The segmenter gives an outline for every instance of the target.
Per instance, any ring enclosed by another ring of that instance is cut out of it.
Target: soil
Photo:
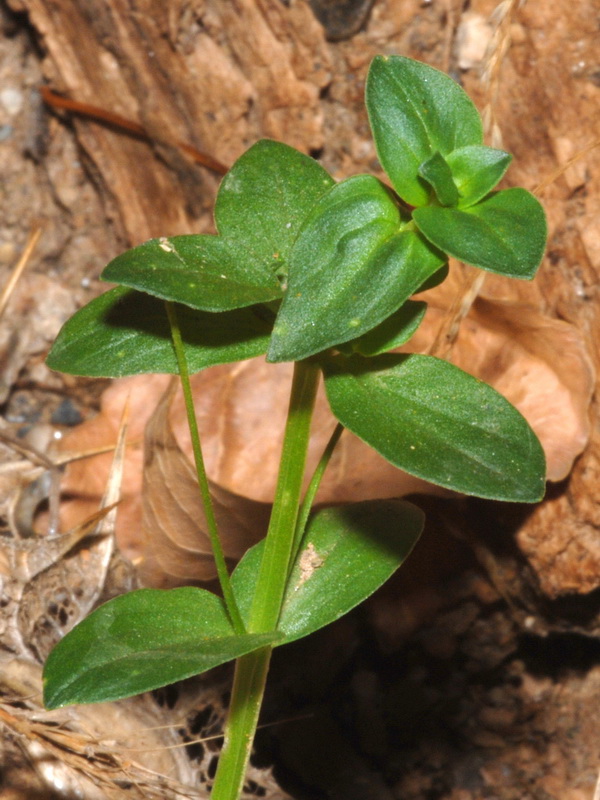
[[[210,211],[219,177],[183,159],[173,142],[184,139],[228,164],[260,135],[282,139],[321,160],[337,179],[378,168],[362,104],[364,79],[371,56],[378,52],[399,52],[450,71],[488,115],[488,128],[516,158],[510,180],[532,189],[547,181],[541,194],[550,222],[549,252],[535,285],[508,289],[492,280],[486,283],[485,299],[525,304],[570,326],[592,374],[598,365],[600,246],[600,148],[593,150],[600,128],[600,8],[596,0],[513,3],[490,0],[374,0],[252,0],[158,3],[114,0],[106,5],[123,26],[116,41],[109,13],[83,14],[84,2],[0,1],[0,160],[1,174],[0,269],[4,286],[33,229],[41,227],[42,236],[0,319],[2,464],[22,464],[0,474],[3,548],[18,538],[28,479],[19,445],[45,452],[72,428],[95,417],[106,382],[57,375],[43,361],[63,321],[105,287],[98,277],[103,266],[124,248],[153,236],[211,229]],[[569,476],[550,486],[547,499],[532,511],[461,499],[415,498],[428,511],[428,528],[408,566],[365,605],[330,628],[276,653],[247,796],[358,800],[596,800],[600,761],[600,715],[595,712],[600,689],[600,514],[596,500],[600,460],[596,401],[584,400],[585,436]],[[111,781],[105,761],[90,759],[94,772],[52,749],[33,724],[42,712],[18,696],[9,664],[15,654],[37,669],[43,647],[18,649],[3,639],[0,669],[4,739],[0,768],[0,800],[42,797],[137,797],[142,775]],[[226,675],[219,673],[123,708],[133,727],[123,737],[178,720],[173,740],[159,739],[158,746],[189,742],[179,761],[147,762],[171,780],[140,789],[156,797],[206,796],[217,746],[188,744],[199,735],[219,732]],[[48,110],[38,92],[42,84],[141,121],[150,133],[163,126],[163,140],[155,147],[85,118]],[[135,572],[116,557],[105,567],[123,588],[136,584]],[[71,724],[120,735],[123,721],[69,720]],[[27,590],[10,591],[2,559],[3,595],[24,604]],[[90,53],[104,48],[95,82]],[[138,57],[135,81],[126,66],[129,53]],[[92,602],[120,590],[114,585],[95,594]],[[164,79],[165,69],[175,70],[172,93]],[[48,762],[70,771],[68,780]]]

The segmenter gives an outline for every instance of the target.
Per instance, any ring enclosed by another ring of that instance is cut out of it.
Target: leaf
[[[178,384],[174,379],[161,399],[145,430],[144,441],[144,480],[142,492],[142,534],[144,542],[144,555],[140,567],[140,574],[144,585],[167,588],[197,581],[207,581],[216,578],[216,570],[195,471],[190,461],[182,451],[173,433],[169,419],[172,403]],[[236,561],[266,533],[271,507],[269,503],[261,503],[226,490],[213,481],[209,481],[215,516],[224,553],[227,558]]]
[[[400,56],[378,56],[372,61],[366,85],[366,103],[378,157],[394,188],[403,200],[413,206],[421,206],[429,202],[429,187],[419,175],[419,167],[436,152],[444,156],[461,147],[482,144],[483,138],[482,124],[476,108],[463,90],[447,75],[425,64]]]
[[[245,249],[258,261],[270,261],[277,272],[285,263],[298,232],[307,215],[320,197],[334,185],[333,179],[315,160],[280,142],[264,139],[257,142],[236,161],[221,183],[215,206],[215,219],[221,235]]]
[[[399,308],[442,263],[442,258],[414,230],[401,230],[402,218],[388,190],[374,177],[363,175],[353,177],[335,186],[316,205],[299,234],[291,254],[288,287],[275,322],[267,357],[270,362],[302,359],[327,348],[353,339],[374,327]]]
[[[521,188],[512,188],[491,195],[474,206],[464,209],[433,207],[414,209],[413,218],[417,226],[430,241],[444,252],[467,263],[495,273],[515,278],[528,279],[533,278],[543,256],[546,243],[547,230],[544,209],[533,195]]]
[[[333,412],[342,424],[370,445],[393,464],[411,474],[452,490],[486,498],[518,502],[537,502],[544,494],[545,460],[540,443],[525,419],[505,398],[489,386],[447,362],[429,356],[413,355],[383,355],[369,359],[336,357],[324,362],[326,392]]]
[[[178,373],[164,302],[143,293],[118,286],[100,296],[81,309],[64,324],[47,358],[49,368],[73,374],[98,377],[119,377],[144,373]],[[221,313],[195,311],[180,305],[177,311],[190,371],[197,372],[209,366],[251,358],[266,352],[270,328],[268,320],[263,319],[261,307],[247,308]]]
[[[460,148],[447,155],[446,160],[452,172],[452,176],[460,194],[459,208],[465,208],[478,202],[490,192],[502,178],[511,162],[512,156],[504,151],[481,145]]]
[[[407,300],[397,311],[373,329],[345,346],[350,352],[355,352],[365,356],[372,356],[380,354],[401,346],[407,342],[418,328],[424,317],[427,307],[425,302]]]
[[[118,597],[102,605],[61,640],[48,657],[44,670],[44,703],[49,710],[71,704],[112,701],[151,690],[200,673],[273,642],[277,635],[269,634],[236,636],[230,623],[222,600],[210,592],[192,586],[169,590],[142,589]]]
[[[393,499],[369,501],[320,510],[312,515],[286,591],[278,628],[283,637],[276,645],[284,644],[305,636],[341,617],[368,597],[387,580],[409,555],[422,530],[425,515],[409,502]],[[249,614],[263,548],[262,542],[250,550],[237,567],[232,577],[233,587],[243,616]]]
[[[449,266],[447,261],[419,286],[415,294],[419,294],[436,287],[445,281],[449,274]]]
[[[286,259],[302,222],[319,197],[331,187],[333,180],[317,162],[293,148],[275,141],[261,140],[242,155],[225,176],[220,186],[215,206],[215,221],[219,235],[192,235],[155,239],[118,256],[103,270],[102,279],[144,291],[157,297],[187,304],[191,307],[212,312],[235,309],[278,298],[282,292],[279,278],[286,273]]]
[[[253,259],[242,247],[219,236],[207,235],[185,235],[168,238],[153,239],[120,255],[108,264],[102,273],[102,279],[146,292],[160,298],[183,303],[193,308],[216,312],[239,308],[280,297],[283,292],[269,258],[268,266]]]
[[[442,155],[437,151],[431,157],[420,165],[419,170],[419,175],[425,179],[433,188],[439,202],[443,206],[451,206],[456,205],[459,199],[459,195],[458,190],[454,182],[452,173],[448,164]]]

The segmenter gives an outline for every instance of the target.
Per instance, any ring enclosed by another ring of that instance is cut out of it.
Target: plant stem
[[[199,488],[205,514],[209,537],[222,593],[229,617],[236,634],[242,634],[246,632],[234,595],[219,535],[208,481],[205,468],[190,381],[188,366],[174,303],[167,301],[165,303],[182,386]]]
[[[319,368],[309,361],[295,362],[292,388],[273,508],[268,529],[248,627],[249,632],[268,632],[274,630],[278,622],[287,581],[288,571],[293,551],[294,537],[299,511],[311,422],[319,376]]]
[[[291,560],[298,517],[311,423],[319,374],[319,368],[309,361],[295,362],[293,380],[274,503],[268,530],[248,627],[249,632],[268,632],[276,628],[281,610]],[[237,800],[242,789],[262,701],[272,647],[264,647],[237,660],[232,696],[225,731],[224,743],[210,800]]]
[[[344,430],[344,426],[338,422],[325,448],[308,486],[300,508],[294,539],[292,558],[290,564],[290,571],[293,567],[293,563],[297,555],[300,548],[308,519],[319,487],[325,471],[329,463],[334,450]]]

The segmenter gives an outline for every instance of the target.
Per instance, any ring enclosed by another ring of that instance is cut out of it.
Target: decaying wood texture
[[[68,96],[108,108],[139,121],[154,140],[151,146],[89,121],[73,120],[77,141],[105,204],[107,219],[114,222],[123,243],[137,243],[149,237],[212,229],[209,213],[218,179],[194,164],[175,146],[181,139],[229,164],[260,136],[274,137],[320,157],[336,177],[378,169],[362,102],[364,79],[370,58],[378,52],[399,52],[454,71],[481,108],[490,98],[475,69],[458,69],[471,61],[457,51],[460,12],[449,14],[450,3],[376,2],[366,29],[348,41],[331,43],[304,0],[83,0],[19,0],[19,7],[26,10],[46,53],[45,74],[49,85]],[[521,555],[487,554],[520,579],[506,580],[505,592],[534,614],[542,601],[591,592],[600,586],[600,439],[597,403],[590,403],[589,394],[599,362],[600,320],[600,150],[591,148],[571,164],[570,159],[593,142],[600,129],[600,91],[593,44],[595,31],[583,0],[557,6],[550,24],[540,5],[533,2],[514,12],[509,28],[512,42],[499,71],[494,116],[507,149],[516,155],[508,180],[533,190],[563,166],[566,170],[540,192],[550,223],[549,250],[539,276],[532,285],[488,277],[481,292],[485,302],[516,304],[568,326],[574,347],[566,354],[560,343],[547,345],[583,416],[589,418],[583,449],[569,477],[550,487],[548,498],[505,534],[514,533]],[[469,7],[481,30],[490,30],[489,19],[497,4],[492,0],[474,0]],[[546,387],[528,389],[543,414]],[[443,42],[437,34],[442,24],[448,33]]]

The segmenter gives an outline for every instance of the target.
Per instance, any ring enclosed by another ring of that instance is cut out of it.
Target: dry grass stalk
[[[6,285],[0,294],[0,318],[4,312],[5,309],[17,283],[29,261],[34,251],[43,230],[38,227],[32,231],[26,243],[24,250],[12,271],[9,279]]]

